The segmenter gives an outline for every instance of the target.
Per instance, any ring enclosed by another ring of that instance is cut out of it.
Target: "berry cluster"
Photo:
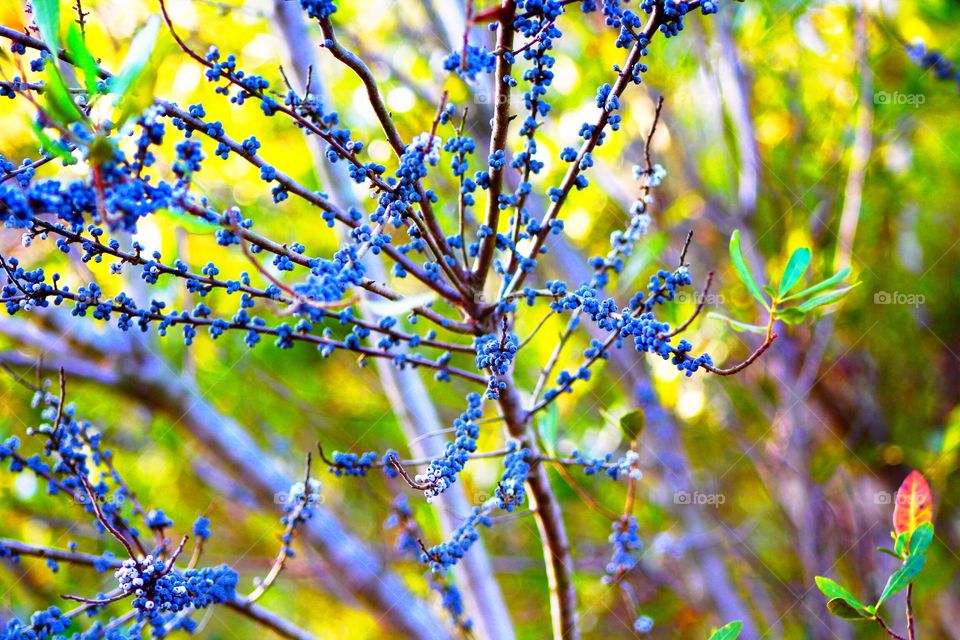
[[[571,455],[574,464],[582,466],[585,475],[595,475],[602,471],[615,482],[623,476],[633,480],[640,480],[643,473],[636,467],[639,456],[635,451],[631,450],[615,461],[612,453],[608,453],[601,457],[586,457],[578,450],[574,450]]]
[[[903,46],[912,62],[923,69],[930,69],[934,71],[935,77],[941,80],[955,80],[960,90],[960,72],[955,64],[938,51],[929,49],[921,40],[917,40],[912,43],[908,43]]]
[[[424,487],[424,494],[429,502],[444,491],[457,480],[457,475],[465,466],[470,454],[476,451],[479,431],[476,421],[482,417],[482,397],[478,394],[472,393],[467,396],[468,407],[454,423],[455,431],[455,441],[446,443],[443,455],[432,460],[424,472],[415,476],[415,482]]]
[[[608,540],[613,544],[614,550],[612,555],[606,566],[606,575],[603,580],[608,583],[617,581],[626,573],[636,566],[637,560],[634,554],[643,548],[643,544],[638,535],[638,525],[634,516],[630,516],[616,520],[612,526],[612,532]]]
[[[383,525],[388,529],[397,530],[396,549],[405,555],[419,560],[421,553],[420,530],[413,516],[413,512],[405,495],[398,495],[394,501],[389,516]],[[441,605],[448,614],[455,627],[469,634],[473,627],[472,621],[464,616],[463,601],[459,590],[444,573],[430,572],[427,577],[430,588],[441,596]]]
[[[530,467],[528,460],[531,452],[526,448],[518,448],[517,443],[511,442],[510,451],[504,458],[504,471],[495,493],[498,507],[512,513],[516,507],[524,503],[526,496],[524,487]]]
[[[189,569],[181,573],[174,571],[162,561],[150,555],[138,560],[126,559],[114,574],[121,592],[133,595],[132,606],[137,610],[139,619],[155,624],[163,624],[163,614],[180,612],[187,608],[202,609],[214,604],[220,604],[233,600],[238,579],[237,573],[225,565],[200,569]]]
[[[478,527],[482,526],[489,527],[494,523],[488,513],[488,509],[485,505],[480,507],[474,507],[462,524],[453,532],[451,539],[421,552],[420,557],[421,561],[428,564],[434,573],[443,573],[449,568],[453,566],[468,552],[471,547],[479,538]]]
[[[64,616],[62,611],[57,607],[50,607],[49,609],[34,612],[27,624],[15,618],[8,621],[6,625],[0,632],[0,640],[39,640],[56,637],[65,632],[71,626],[71,618]]]
[[[333,453],[332,465],[329,467],[329,471],[338,477],[345,476],[353,476],[364,477],[379,457],[376,452],[365,452],[359,455],[350,453],[344,453],[337,451]]]

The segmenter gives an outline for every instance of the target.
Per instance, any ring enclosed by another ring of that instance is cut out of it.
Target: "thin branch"
[[[906,596],[905,613],[907,621],[907,626],[908,640],[915,640],[916,636],[915,633],[915,620],[913,612],[912,598],[913,592],[913,584],[912,582],[907,585]]]
[[[685,331],[699,315],[704,307],[707,299],[709,290],[714,276],[714,271],[709,272],[699,301],[692,315],[683,323],[670,332],[662,335],[661,338],[671,338]]]
[[[875,618],[878,623],[883,630],[887,633],[889,637],[895,640],[908,640],[896,633],[891,629],[887,625],[881,617],[878,614]]]
[[[293,511],[287,515],[288,521],[282,537],[281,548],[268,574],[247,597],[246,601],[252,603],[259,599],[272,585],[281,573],[290,554],[290,545],[303,512],[311,501],[310,486],[311,463],[312,459],[310,452],[307,452],[305,460],[304,483],[304,494],[301,501],[295,506]]]
[[[167,322],[169,326],[182,325],[211,327],[217,324],[225,329],[253,331],[258,334],[279,337],[283,335],[280,329],[210,318],[190,317],[185,319],[181,317],[175,318],[165,315],[114,303],[102,303],[110,307],[110,311],[149,321]],[[293,332],[285,335],[289,340],[309,343],[322,347],[329,347],[353,352],[372,357],[394,359],[398,354],[369,347],[365,347],[310,334]],[[410,354],[402,354],[404,362],[412,366],[422,366],[440,371],[486,386],[487,380],[483,376],[438,362]],[[37,299],[58,296],[75,302],[79,300],[79,294],[60,290],[28,295],[26,299]],[[12,302],[22,298],[1,298],[0,302]]]
[[[776,333],[770,333],[761,345],[743,361],[732,367],[724,369],[720,369],[710,365],[700,365],[706,370],[716,375],[725,376],[733,375],[745,369],[760,357],[765,352],[770,348],[778,336]]]
[[[511,83],[504,81],[512,72],[512,52],[515,32],[513,24],[516,7],[514,0],[504,0],[502,5],[504,15],[500,17],[497,32],[497,49],[498,55],[494,77],[495,86],[493,123],[490,140],[490,156],[497,152],[506,153],[507,138],[510,120],[510,105]],[[495,250],[501,208],[499,199],[502,191],[504,171],[507,165],[505,157],[500,167],[489,167],[489,185],[487,191],[487,205],[484,225],[490,229],[490,235],[482,239],[479,252],[472,269],[472,277],[475,290],[482,292],[486,278],[490,268]]]

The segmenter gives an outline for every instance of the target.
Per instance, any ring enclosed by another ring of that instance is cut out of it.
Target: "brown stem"
[[[889,628],[880,616],[876,616],[876,620],[883,630],[887,633],[889,637],[895,640],[908,640],[893,631],[893,630]]]
[[[505,15],[501,18],[498,26],[497,45],[498,56],[495,73],[495,94],[493,126],[491,131],[490,148],[491,155],[498,150],[505,152],[510,118],[510,103],[511,85],[503,80],[511,74],[512,64],[510,54],[513,48],[514,36],[514,15],[516,7],[513,0],[503,0],[502,6]],[[506,166],[506,160],[500,168],[489,167],[490,183],[487,196],[487,209],[484,224],[491,230],[491,234],[482,240],[479,254],[473,266],[474,287],[481,292],[496,249],[496,237],[500,214],[499,197],[502,191],[504,170]]]
[[[390,455],[388,459],[389,462],[400,476],[405,480],[410,487],[420,491],[425,491],[429,486],[418,482],[410,477],[399,460],[395,455]]]
[[[915,621],[913,613],[912,599],[913,583],[909,583],[906,592],[906,614],[907,624],[908,640],[915,640]]]
[[[767,351],[779,335],[775,333],[769,333],[767,339],[752,353],[743,361],[732,367],[725,369],[720,369],[707,365],[703,365],[706,370],[717,375],[726,376],[735,374],[743,370],[759,358],[765,351]]]
[[[545,466],[537,463],[531,469],[526,483],[542,543],[550,594],[551,614],[554,640],[579,640],[579,630],[575,588],[573,582],[573,564],[568,538],[563,520],[561,508],[551,487]],[[509,435],[519,439],[535,458],[540,455],[535,439],[531,435],[526,412],[522,409],[521,399],[510,376],[506,378],[507,388],[500,392],[499,403]]]
[[[281,548],[268,574],[245,600],[251,603],[256,601],[269,589],[279,576],[282,571],[289,556],[289,549],[298,524],[303,511],[310,502],[310,480],[312,456],[308,451],[305,460],[305,469],[303,482],[304,486],[304,492],[302,500],[296,505],[293,512],[288,515],[288,522],[283,534]],[[288,500],[293,496],[288,495]]]
[[[714,271],[709,272],[709,273],[699,301],[696,308],[691,316],[683,323],[670,332],[662,336],[665,338],[671,338],[685,331],[695,319],[701,313],[706,301],[711,284],[714,276]]]

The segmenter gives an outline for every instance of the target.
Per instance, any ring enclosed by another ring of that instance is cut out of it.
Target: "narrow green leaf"
[[[886,584],[876,605],[877,609],[884,602],[894,595],[908,586],[920,572],[925,564],[926,556],[923,552],[916,555],[909,555],[903,565],[895,572],[891,575]]]
[[[60,9],[59,0],[33,0],[32,5],[34,20],[40,32],[41,37],[50,50],[52,55],[56,56],[60,48],[59,42]]]
[[[839,300],[845,296],[850,291],[858,285],[856,284],[842,289],[837,289],[810,299],[800,305],[797,308],[804,312],[808,312],[818,307],[830,304]]]
[[[642,409],[637,409],[626,414],[620,418],[619,423],[621,430],[628,439],[632,441],[637,439],[643,431],[645,420],[645,415]]]
[[[68,28],[66,40],[66,49],[83,74],[85,87],[90,96],[96,93],[99,69],[96,60],[89,50],[76,23],[71,22]]]
[[[709,640],[736,640],[739,636],[741,632],[743,624],[742,621],[735,621],[728,623],[716,630],[710,635]]]
[[[806,317],[806,312],[803,311],[796,307],[779,309],[773,314],[775,318],[782,320],[788,324],[794,325],[802,323]]]
[[[761,291],[756,281],[747,266],[743,256],[740,244],[740,234],[739,230],[734,230],[731,236],[729,249],[731,260],[740,278],[750,292],[765,307],[769,306]]]
[[[48,116],[61,126],[66,126],[84,118],[77,106],[58,69],[55,64],[49,63],[46,66],[46,75],[47,79],[44,90],[44,108]]]
[[[40,125],[35,122],[30,122],[31,126],[42,149],[48,153],[62,160],[65,165],[70,165],[78,162],[72,155],[70,151],[62,143],[55,141],[49,137]]]
[[[556,402],[549,404],[546,411],[540,414],[538,424],[540,437],[549,455],[555,455],[557,449],[558,439],[558,429],[559,423],[558,406]]]
[[[842,598],[836,598],[830,600],[827,604],[827,609],[832,615],[849,620],[862,620],[873,619],[874,616],[864,610],[858,609],[852,606]]]
[[[169,221],[173,221],[177,226],[181,227],[191,234],[204,235],[212,234],[221,227],[216,224],[199,217],[169,209],[164,209],[152,214],[161,218],[165,218]]]
[[[902,561],[902,557],[893,550],[885,547],[877,547],[876,550],[897,559]]]
[[[808,288],[781,299],[782,303],[791,300],[806,297],[827,289],[837,284],[846,278],[852,270],[848,267],[836,273],[829,278]]]
[[[781,298],[787,294],[797,283],[807,270],[811,259],[811,251],[807,248],[798,248],[791,256],[782,275],[777,296]]]
[[[826,597],[831,600],[840,599],[845,601],[852,607],[857,609],[866,610],[866,606],[862,603],[847,590],[843,587],[833,580],[822,576],[816,576],[815,581],[817,586]]]
[[[119,96],[121,100],[136,84],[147,65],[153,52],[160,27],[159,16],[153,15],[148,20],[145,26],[135,35],[119,72],[111,83],[111,92]]]
[[[435,300],[436,294],[431,291],[403,297],[397,300],[370,300],[364,304],[372,313],[382,317],[393,317],[402,315],[408,313],[417,307],[425,305]]]
[[[919,555],[925,553],[932,541],[934,536],[934,528],[932,523],[928,522],[916,528],[909,536],[909,555]]]
[[[718,319],[727,322],[735,331],[742,332],[749,332],[761,334],[766,333],[768,327],[761,325],[755,325],[741,322],[717,312],[708,312],[708,318]]]

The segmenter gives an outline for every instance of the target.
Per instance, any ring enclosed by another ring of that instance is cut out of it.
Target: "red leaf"
[[[905,478],[898,491],[893,517],[894,531],[898,536],[905,532],[912,533],[918,526],[933,521],[932,498],[932,493],[926,478],[918,471],[914,470]]]

